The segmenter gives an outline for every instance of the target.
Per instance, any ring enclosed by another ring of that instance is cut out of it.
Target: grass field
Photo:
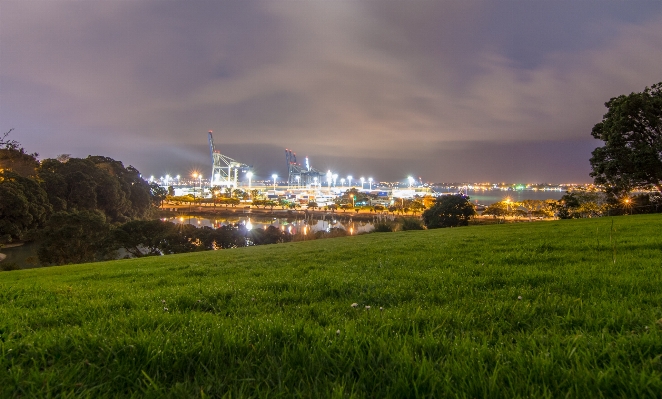
[[[653,215],[388,233],[200,253],[0,273],[0,397],[289,397],[458,398],[569,397],[662,398],[662,215]]]

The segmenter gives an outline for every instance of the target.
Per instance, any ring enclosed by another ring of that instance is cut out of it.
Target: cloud
[[[447,176],[460,159],[451,154],[464,154],[468,163],[490,161],[489,170],[515,178],[518,169],[500,158],[537,153],[540,157],[520,157],[524,160],[548,159],[545,148],[556,148],[562,158],[570,146],[589,137],[591,127],[604,113],[603,103],[613,96],[639,90],[660,80],[658,60],[662,58],[662,14],[656,2],[618,4],[562,2],[556,5],[540,2],[403,2],[399,1],[263,2],[29,2],[3,1],[0,16],[1,95],[0,120],[27,135],[18,139],[28,148],[49,156],[99,148],[96,153],[132,154],[134,166],[162,164],[164,148],[188,148],[167,157],[167,161],[190,164],[197,150],[204,165],[206,158],[206,130],[214,130],[218,142],[229,149],[251,148],[256,159],[272,159],[266,152],[286,147],[315,156],[331,167],[335,158],[341,164],[369,168],[392,179],[411,165],[431,176]],[[575,153],[560,177],[584,176],[590,149]],[[487,168],[473,168],[478,175]],[[509,152],[515,145],[523,151]]]

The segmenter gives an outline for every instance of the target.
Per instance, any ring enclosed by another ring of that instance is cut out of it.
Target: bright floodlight
[[[250,172],[246,172],[248,173],[246,174],[249,179],[252,178],[253,174],[253,173],[249,171]]]

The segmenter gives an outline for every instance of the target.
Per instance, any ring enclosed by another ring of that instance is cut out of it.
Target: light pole
[[[365,179],[366,178],[362,177],[360,179],[362,185],[361,187],[362,191],[364,189],[364,185]]]
[[[300,188],[300,177],[301,177],[300,175],[296,175],[297,184],[297,188]]]
[[[328,170],[326,176],[327,177],[328,189],[330,190],[332,179],[332,174],[330,170]]]
[[[337,174],[333,174],[332,176],[334,188],[335,187],[337,186],[337,179],[338,175]]]
[[[408,179],[409,186],[410,188],[413,184],[414,180],[411,176],[408,176],[407,180]]]
[[[370,190],[372,190],[372,186],[373,178],[371,177],[368,179],[369,183]]]
[[[350,187],[352,187],[351,183],[352,181],[352,177],[350,174],[348,177],[348,187],[352,188]]]
[[[191,202],[189,202],[189,226],[191,223]],[[196,197],[195,192],[195,182],[193,185],[193,200],[194,202]],[[198,175],[195,171],[192,175],[193,178],[196,179]]]
[[[345,178],[342,178],[340,179],[341,183],[341,187],[344,187]]]
[[[275,195],[276,187],[276,180],[278,176],[276,175],[278,174],[272,174],[272,177],[274,181],[274,193]]]

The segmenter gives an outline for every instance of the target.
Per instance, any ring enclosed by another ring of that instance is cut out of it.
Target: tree
[[[482,213],[483,216],[493,216],[494,219],[497,219],[499,217],[503,217],[505,221],[505,217],[508,213],[508,209],[507,205],[505,201],[501,201],[489,205]]]
[[[154,199],[151,193],[149,184],[141,178],[140,174],[133,166],[124,167],[122,163],[111,158],[100,156],[90,156],[84,159],[78,158],[71,158],[64,162],[53,159],[46,159],[39,164],[38,174],[39,180],[55,210],[101,210],[112,222],[122,222],[135,218],[146,217],[149,213]]]
[[[602,120],[594,126],[591,133],[593,137],[604,142],[604,146],[595,149],[590,160],[592,170],[591,174],[596,184],[604,186],[607,193],[613,196],[619,196],[636,189],[655,187],[662,194],[662,81],[639,93],[633,93],[610,99],[605,105],[608,109]]]
[[[416,213],[421,211],[425,209],[424,203],[417,199],[416,199],[412,201],[409,207],[415,216],[416,214]]]
[[[288,233],[283,231],[275,226],[271,225],[264,229],[252,229],[249,234],[250,241],[254,245],[260,245],[273,244],[291,241],[291,235]]]
[[[574,190],[566,192],[557,203],[557,214],[560,219],[585,218],[598,217],[603,215],[607,208],[607,202],[604,193],[596,191]]]
[[[423,230],[424,228],[422,223],[420,219],[416,218],[403,218],[401,222],[401,228],[403,231],[416,230]]]
[[[25,239],[28,233],[44,226],[52,210],[46,193],[34,179],[23,177],[13,172],[0,172],[0,242],[18,239]]]
[[[443,195],[438,197],[432,207],[424,211],[422,215],[424,224],[428,229],[449,227],[466,226],[470,218],[476,214],[475,210],[468,197],[463,195]]]
[[[112,231],[111,235],[115,248],[122,248],[134,257],[153,256],[208,250],[214,249],[214,231],[210,229],[199,229],[194,226],[185,224],[177,224],[170,222],[158,220],[134,220],[121,225]]]
[[[540,208],[540,205],[542,201],[538,200],[527,200],[529,199],[521,201],[521,205],[526,211],[529,218],[529,220],[531,220],[534,212],[535,211]]]
[[[112,252],[113,248],[108,239],[109,237],[110,226],[106,221],[104,214],[99,211],[85,211],[63,212],[54,213],[49,220],[46,227],[42,232],[43,240],[38,250],[38,258],[42,263],[60,265],[74,263],[91,262],[105,258]]]
[[[14,129],[15,128],[11,128],[10,130],[2,134],[2,137],[0,137],[0,148],[12,149],[16,149],[20,148],[20,145],[16,140],[8,139],[8,137]]]
[[[152,197],[156,200],[155,205],[160,208],[163,204],[163,202],[166,198],[168,194],[168,190],[165,188],[160,186],[156,183],[151,183],[150,185],[150,189]]]
[[[0,172],[8,170],[24,177],[32,177],[36,176],[36,170],[39,165],[37,153],[29,154],[26,152],[16,140],[12,140],[7,138],[14,129],[11,129],[0,136]]]
[[[244,192],[245,194],[244,190],[237,188],[232,191],[233,196],[237,198],[243,198]]]
[[[27,154],[23,148],[0,148],[0,170],[9,170],[23,177],[36,177],[36,171],[39,165],[37,158],[37,154]]]

